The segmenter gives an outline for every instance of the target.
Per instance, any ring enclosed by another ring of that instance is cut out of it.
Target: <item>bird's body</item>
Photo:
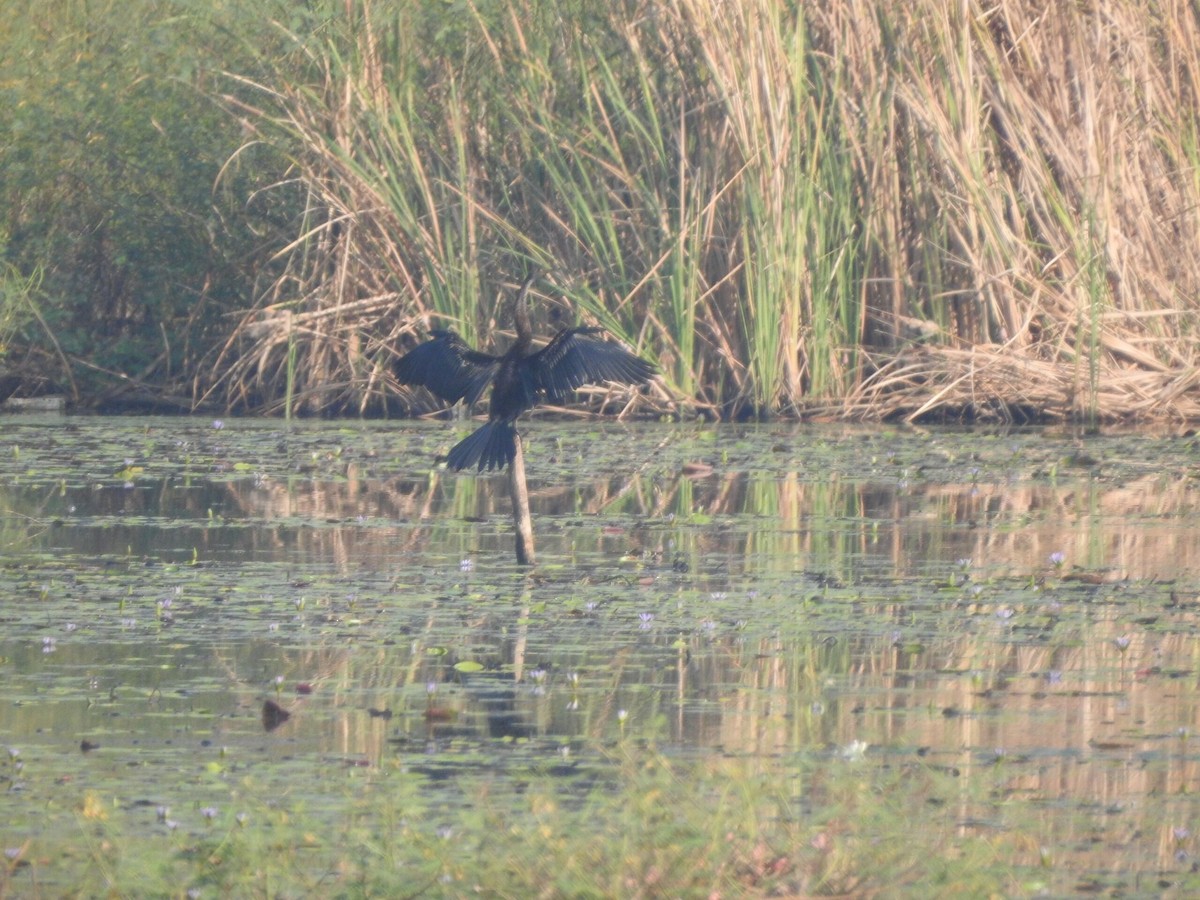
[[[479,471],[501,468],[512,462],[516,447],[516,419],[541,401],[560,402],[582,384],[605,382],[644,384],[656,373],[654,367],[617,344],[592,335],[602,334],[602,329],[581,327],[560,330],[547,345],[534,351],[526,298],[532,283],[532,277],[523,284],[515,300],[513,318],[517,339],[501,357],[474,350],[452,330],[434,330],[430,338],[397,361],[394,372],[401,383],[424,386],[450,404],[464,399],[468,407],[476,403],[490,383],[489,421],[451,449],[446,460],[449,468],[460,470],[476,464]]]

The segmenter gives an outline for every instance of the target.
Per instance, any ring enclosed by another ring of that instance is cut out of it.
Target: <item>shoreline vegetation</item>
[[[488,347],[504,295],[529,267],[546,272],[534,296],[540,334],[574,323],[600,325],[662,370],[662,381],[645,394],[585,393],[585,408],[629,414],[1023,422],[1200,421],[1200,11],[1182,0],[1082,4],[834,2],[817,7],[772,0],[618,2],[357,0],[91,3],[22,0],[0,28],[0,93],[12,119],[0,140],[0,397],[62,394],[80,408],[340,415],[424,414],[434,404],[394,383],[390,364],[434,327],[455,327],[470,344]]]

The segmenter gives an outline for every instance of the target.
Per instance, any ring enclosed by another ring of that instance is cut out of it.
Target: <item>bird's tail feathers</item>
[[[452,448],[447,457],[447,465],[449,469],[460,470],[476,465],[479,471],[503,468],[512,462],[516,451],[516,429],[511,423],[500,421],[490,421],[483,425]]]

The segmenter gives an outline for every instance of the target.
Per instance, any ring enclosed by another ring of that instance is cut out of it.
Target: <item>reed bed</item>
[[[422,411],[425,401],[391,382],[388,364],[432,327],[455,327],[470,341],[489,343],[502,295],[531,268],[542,270],[539,305],[547,332],[566,319],[597,323],[662,366],[663,385],[639,401],[642,411],[698,410],[717,417],[834,414],[866,419],[997,418],[1032,420],[1196,419],[1200,240],[1200,14],[1184,0],[1108,0],[1087,4],[843,0],[817,5],[773,1],[627,0],[606,6],[523,0],[465,4],[463,16],[410,0],[318,4],[319,27],[287,31],[291,54],[265,61],[254,74],[227,70],[219,99],[245,124],[248,148],[264,141],[285,151],[290,166],[276,181],[299,209],[292,232],[277,234],[252,303],[196,369],[194,397],[232,408],[295,412]]]

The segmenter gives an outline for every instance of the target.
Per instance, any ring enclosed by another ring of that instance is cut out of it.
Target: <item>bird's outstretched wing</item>
[[[400,383],[423,386],[445,401],[452,404],[465,397],[468,406],[475,405],[494,377],[499,365],[499,358],[474,350],[452,330],[433,330],[430,339],[416,347],[396,362],[393,370]]]
[[[655,367],[618,344],[592,335],[603,334],[602,329],[581,327],[561,331],[543,348],[523,361],[526,371],[533,374],[537,387],[550,402],[559,402],[581,385],[611,382],[633,385],[647,383],[656,373]]]

